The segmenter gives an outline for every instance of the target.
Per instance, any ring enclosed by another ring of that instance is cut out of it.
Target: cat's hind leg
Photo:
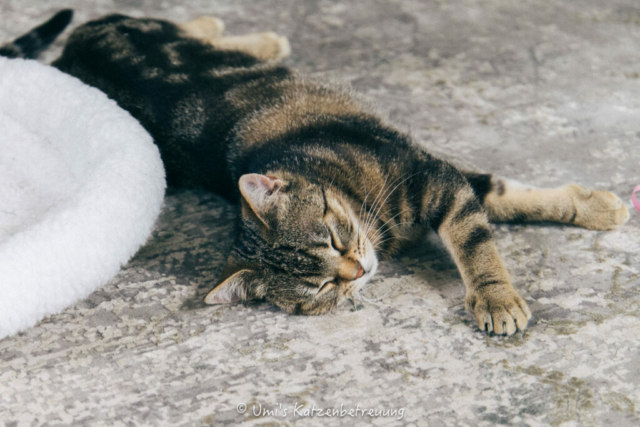
[[[494,177],[487,174],[466,173],[465,176],[474,189],[475,193],[482,201],[491,222],[535,222],[546,221],[572,224],[595,230],[612,230],[625,223],[629,217],[628,209],[616,195],[607,191],[593,190],[574,184],[570,184],[555,188],[542,189],[526,187],[510,181]]]

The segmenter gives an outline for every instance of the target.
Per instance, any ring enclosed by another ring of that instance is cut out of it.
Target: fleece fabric
[[[110,281],[146,240],[160,211],[166,185],[163,167],[159,153],[150,136],[137,121],[101,92],[51,67],[29,60],[0,58],[0,339],[29,327],[48,315],[60,311]]]

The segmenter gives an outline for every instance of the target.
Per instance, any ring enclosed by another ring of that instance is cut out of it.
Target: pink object
[[[640,212],[640,203],[636,197],[636,193],[640,192],[640,185],[638,185],[633,191],[631,196],[632,202],[635,208]]]

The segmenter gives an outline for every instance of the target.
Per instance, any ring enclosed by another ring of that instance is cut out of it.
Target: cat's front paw
[[[505,285],[494,285],[476,290],[467,292],[466,301],[467,308],[475,314],[478,324],[479,330],[489,333],[493,332],[499,335],[512,335],[518,330],[523,330],[527,327],[528,320],[532,315],[526,303],[509,283]]]
[[[291,49],[288,39],[273,32],[266,32],[255,34],[256,40],[256,55],[262,59],[269,60],[275,60],[282,59],[290,55]]]
[[[179,25],[191,37],[203,40],[211,40],[221,37],[225,29],[225,24],[221,19],[211,16],[202,16],[190,21]]]
[[[574,184],[569,184],[566,187],[570,194],[575,211],[574,216],[571,221],[577,225],[590,229],[597,230],[612,230],[625,223],[629,218],[629,213],[627,208],[621,200],[614,194],[607,191],[593,190]]]

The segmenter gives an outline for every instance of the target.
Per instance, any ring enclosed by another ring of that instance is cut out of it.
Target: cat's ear
[[[210,304],[229,304],[247,300],[249,295],[248,290],[248,286],[254,272],[250,270],[244,269],[233,274],[217,285],[205,298],[205,303]]]
[[[242,214],[245,216],[251,216],[256,218],[268,228],[278,207],[282,200],[282,190],[285,184],[282,180],[276,177],[252,173],[241,176],[239,183],[239,187],[242,197]]]

